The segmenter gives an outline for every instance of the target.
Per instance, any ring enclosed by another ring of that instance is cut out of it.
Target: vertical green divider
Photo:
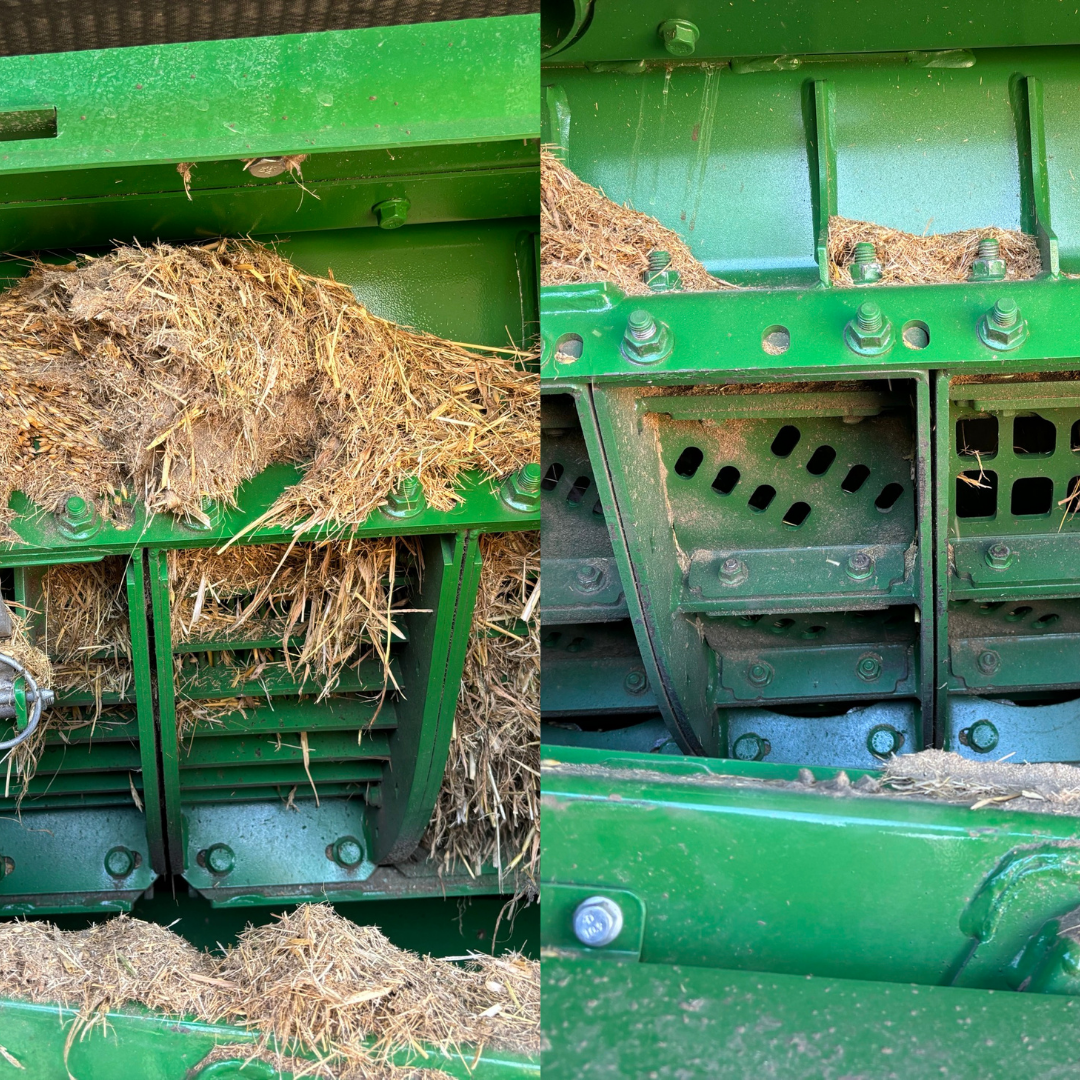
[[[409,647],[402,659],[404,694],[398,705],[399,724],[391,739],[391,758],[383,788],[383,804],[376,812],[372,836],[372,859],[377,863],[401,861],[414,853],[430,820],[444,774],[479,581],[480,559],[477,532],[472,531],[424,539],[424,577],[417,606],[431,611],[409,615]]]
[[[150,593],[153,615],[157,688],[158,736],[160,740],[161,781],[165,813],[166,840],[173,873],[182,873],[184,869],[184,850],[177,738],[174,683],[167,551],[151,549],[149,556]]]
[[[920,721],[922,733],[922,749],[934,746],[935,732],[935,682],[938,669],[936,647],[937,606],[935,554],[939,547],[935,544],[934,519],[935,493],[933,398],[934,385],[925,373],[914,373],[916,390],[916,460],[918,464],[916,479],[917,500],[918,586],[916,601],[920,618],[919,637],[919,673]]]
[[[949,375],[945,370],[934,373],[934,579],[933,583],[935,639],[934,658],[935,662],[934,711],[936,721],[935,744],[948,751],[946,715],[948,696],[948,667],[949,663],[948,640],[949,546],[949,498],[947,486],[950,482],[951,441],[949,395]]]
[[[815,227],[815,248],[821,284],[827,286],[831,284],[828,255],[829,218],[838,213],[838,198],[836,172],[835,121],[835,111],[833,87],[828,81],[820,80],[812,83],[814,107],[814,155],[816,159],[816,174],[811,174],[814,182],[813,203],[816,212]]]
[[[162,816],[160,763],[154,711],[147,612],[147,598],[144,549],[138,548],[133,554],[127,565],[125,576],[128,602],[133,674],[142,768],[144,810],[150,856],[155,872],[163,875],[168,872],[168,867]]]

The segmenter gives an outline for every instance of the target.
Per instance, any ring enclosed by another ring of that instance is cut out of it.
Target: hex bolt
[[[596,592],[603,586],[605,577],[604,569],[589,563],[577,568],[575,575],[575,590],[582,592]]]
[[[541,466],[533,461],[505,479],[500,490],[500,497],[505,504],[512,509],[524,513],[534,512],[539,508],[542,473]]]
[[[384,515],[398,519],[405,519],[417,516],[425,509],[426,502],[421,481],[416,475],[409,475],[402,478],[387,497],[387,501],[381,508]]]
[[[849,272],[853,283],[860,285],[877,283],[882,277],[882,268],[877,259],[876,250],[873,242],[859,242],[854,246],[853,261],[849,268]]]
[[[875,560],[865,552],[857,552],[850,555],[847,561],[846,570],[847,576],[856,581],[863,581],[872,577],[875,569]]]
[[[72,494],[66,499],[64,509],[59,515],[59,530],[66,538],[74,540],[88,539],[98,532],[101,524],[93,504],[80,496]]]
[[[581,902],[574,911],[572,919],[574,934],[581,944],[594,948],[602,948],[614,942],[622,931],[624,920],[621,908],[615,901],[603,896],[593,896]]]
[[[854,318],[847,323],[844,332],[845,343],[850,350],[861,356],[878,356],[887,353],[893,346],[893,332],[891,322],[885,317],[878,304],[872,301],[867,301],[859,305]]]
[[[904,741],[904,735],[893,726],[886,724],[881,724],[872,728],[867,737],[867,747],[871,754],[879,758],[886,758],[898,753]]]
[[[990,569],[1003,570],[1008,568],[1013,560],[1014,554],[1007,544],[998,541],[988,547],[985,554],[985,560]]]
[[[372,209],[377,218],[379,227],[383,229],[395,229],[404,225],[411,205],[408,199],[399,197],[385,200],[375,205]]]
[[[984,237],[979,240],[977,256],[973,261],[969,277],[970,281],[990,281],[1003,280],[1006,276],[1006,264],[1000,253],[1000,245],[997,239],[990,237]]]
[[[992,309],[980,318],[977,328],[978,335],[983,344],[997,351],[1008,351],[1017,347],[1025,341],[1028,335],[1028,327],[1014,299],[1005,297],[998,300]]]
[[[865,682],[871,682],[876,680],[881,676],[883,669],[881,657],[876,654],[867,654],[859,659],[856,669],[856,673],[861,680]]]
[[[755,733],[745,733],[737,738],[732,749],[733,757],[738,760],[747,761],[754,761],[763,760],[772,749],[768,741]]]
[[[363,859],[363,849],[358,840],[351,836],[340,837],[332,846],[333,859],[336,863],[346,869],[353,869],[360,865]]]
[[[106,853],[104,863],[106,871],[110,876],[119,879],[127,877],[135,868],[135,857],[133,852],[122,846],[115,846]]]
[[[648,679],[644,672],[635,670],[628,673],[624,680],[624,686],[627,692],[634,695],[642,694],[648,688]]]
[[[999,737],[996,727],[988,719],[979,719],[966,732],[966,741],[969,747],[979,753],[988,753],[997,746]]]
[[[648,252],[648,268],[642,272],[642,281],[654,292],[666,292],[679,288],[681,281],[681,277],[678,271],[670,268],[671,255],[666,251],[654,249]]]
[[[772,679],[774,674],[774,670],[771,665],[764,661],[756,661],[750,664],[747,674],[748,681],[757,686],[766,686]]]
[[[686,20],[678,19],[669,19],[660,24],[658,28],[658,33],[664,44],[666,51],[673,56],[686,57],[694,53],[697,41],[700,35],[696,25]]]
[[[649,312],[637,308],[629,314],[623,337],[621,350],[624,357],[636,363],[646,364],[657,362],[667,357],[672,351],[672,336],[667,326],[653,318]]]
[[[258,178],[270,178],[278,176],[285,172],[289,164],[285,157],[262,157],[251,162],[247,167],[249,174]]]
[[[206,866],[214,875],[224,875],[230,873],[235,865],[235,855],[232,849],[226,844],[220,843],[213,845],[206,850],[204,860]]]
[[[748,569],[745,563],[736,557],[732,556],[725,559],[721,564],[719,572],[719,579],[723,585],[734,586],[744,583],[748,577]]]
[[[985,650],[979,654],[976,661],[979,671],[986,675],[992,675],[999,669],[1001,661],[998,653],[992,650]]]

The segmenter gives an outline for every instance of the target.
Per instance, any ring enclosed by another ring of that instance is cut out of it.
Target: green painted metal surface
[[[949,1077],[961,1080],[1002,1080],[1023,1075],[1062,1080],[1075,1075],[1074,1029],[1078,1003],[1070,999],[960,989],[647,964],[619,964],[592,957],[565,957],[553,951],[543,959],[544,1029],[543,1076],[552,1078],[649,1076],[669,1080],[690,1076],[737,1080],[764,1075],[782,1080],[830,1080],[841,1077]]]

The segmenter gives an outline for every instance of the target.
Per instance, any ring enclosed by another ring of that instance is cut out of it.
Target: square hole
[[[1050,514],[1053,502],[1053,480],[1048,477],[1019,478],[1013,484],[1011,496],[1011,513],[1015,516],[1040,516]]]
[[[990,416],[988,417],[968,417],[959,419],[956,424],[956,450],[958,455],[988,457],[996,455],[998,448],[998,417]]]
[[[987,518],[996,516],[997,503],[998,477],[996,472],[971,470],[960,474],[956,479],[955,511],[957,518]]]
[[[1036,414],[1032,414],[1025,416],[1015,416],[1013,424],[1013,451],[1018,455],[1037,455],[1048,456],[1053,454],[1056,446],[1056,428],[1053,423]]]

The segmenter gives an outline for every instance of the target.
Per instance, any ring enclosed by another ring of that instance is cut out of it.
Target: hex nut
[[[860,305],[854,318],[847,323],[844,330],[844,341],[849,349],[859,355],[876,356],[885,354],[892,348],[894,339],[892,324],[882,313],[876,303],[869,301]]]
[[[654,319],[649,313],[642,310],[634,310],[629,317],[622,341],[621,350],[624,357],[632,362],[640,364],[651,364],[664,360],[673,350],[673,341],[671,333],[667,325]]]
[[[136,863],[134,853],[122,846],[115,846],[106,853],[104,864],[107,873],[114,878],[121,879],[126,877],[135,869]]]
[[[1025,341],[1028,335],[1028,325],[1015,302],[1010,298],[1002,298],[995,303],[994,307],[980,318],[977,329],[978,335],[983,344],[998,351],[1008,351],[1017,347]]]
[[[235,867],[235,855],[233,851],[228,845],[218,843],[205,850],[204,861],[206,866],[214,875],[224,875],[230,873]]]
[[[351,836],[346,836],[338,839],[334,844],[332,849],[334,862],[346,869],[355,869],[363,860],[363,847],[357,839]]]
[[[696,25],[686,20],[678,19],[670,19],[662,22],[658,29],[658,34],[663,42],[667,52],[673,56],[682,57],[690,56],[694,53],[699,36],[699,31]]]
[[[398,197],[385,200],[377,204],[372,208],[381,229],[396,229],[405,224],[410,206],[410,200]]]
[[[763,760],[771,750],[769,741],[753,732],[743,734],[737,738],[732,749],[732,755],[735,759],[745,761],[756,761]]]

